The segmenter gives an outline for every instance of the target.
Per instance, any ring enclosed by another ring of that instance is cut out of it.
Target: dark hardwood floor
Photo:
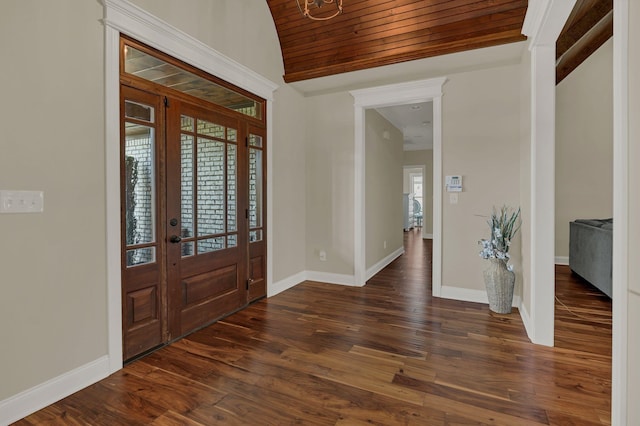
[[[142,424],[167,425],[299,425],[598,425],[610,423],[611,365],[611,301],[562,266],[557,268],[556,348],[547,348],[530,344],[516,308],[511,315],[491,314],[486,305],[432,298],[430,289],[431,241],[422,241],[416,232],[406,233],[406,253],[360,288],[305,282],[274,297],[255,303],[246,309],[132,363],[111,376],[20,421],[17,425],[65,424],[89,425]]]

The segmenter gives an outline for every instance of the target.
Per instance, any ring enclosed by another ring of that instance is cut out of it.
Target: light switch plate
[[[0,213],[38,213],[43,212],[44,202],[44,195],[42,191],[28,191],[6,190],[0,190]]]

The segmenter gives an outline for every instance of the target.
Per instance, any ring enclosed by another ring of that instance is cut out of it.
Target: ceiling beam
[[[613,35],[613,0],[580,0],[576,5],[565,27],[558,38],[556,45],[556,85],[573,71]]]

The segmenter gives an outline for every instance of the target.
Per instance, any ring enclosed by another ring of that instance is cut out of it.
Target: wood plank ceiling
[[[462,51],[525,40],[521,30],[527,7],[528,0],[344,0],[344,13],[328,21],[313,21],[302,17],[295,0],[267,0],[279,38],[283,57],[286,82],[292,82]]]
[[[344,0],[344,13],[328,21],[311,21],[301,15],[295,0],[267,0],[279,37],[285,69],[284,81],[292,82],[457,52],[524,40],[521,29],[527,7],[527,0]],[[556,80],[558,84],[613,35],[613,0],[578,0],[557,41]]]
[[[556,44],[556,83],[560,82],[593,53],[613,35],[613,0],[578,0],[559,37]]]

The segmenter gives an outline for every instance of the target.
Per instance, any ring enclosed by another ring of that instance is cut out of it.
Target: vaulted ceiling
[[[328,21],[313,21],[302,17],[295,0],[267,0],[279,37],[284,63],[286,82],[292,82],[462,51],[525,40],[521,30],[527,6],[526,0],[344,0],[344,13]]]
[[[285,71],[284,80],[289,83],[469,50],[526,40],[521,31],[529,0],[344,0],[344,13],[328,21],[313,21],[301,16],[296,0],[266,0],[274,20],[281,47]],[[563,79],[613,35],[613,0],[578,0],[557,42],[557,83]]]

